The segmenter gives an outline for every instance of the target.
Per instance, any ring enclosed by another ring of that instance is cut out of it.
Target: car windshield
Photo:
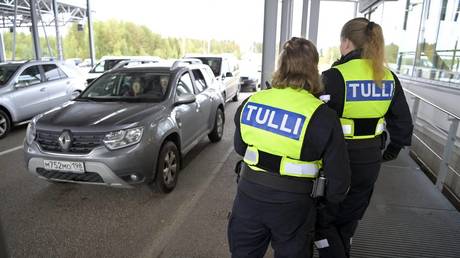
[[[20,66],[20,64],[8,64],[4,65],[1,65],[0,68],[0,85],[4,85],[9,81],[13,74],[17,71]]]
[[[212,70],[215,76],[218,77],[220,74],[221,66],[222,62],[222,58],[214,57],[192,57],[202,61],[202,63],[208,65]]]
[[[111,69],[120,62],[122,61],[129,60],[127,59],[118,59],[112,60],[106,59],[108,60],[102,60],[98,63],[96,65],[90,72],[91,73],[103,73]]]
[[[165,74],[144,72],[120,72],[118,73],[112,73],[104,75],[93,83],[89,88],[84,91],[80,97],[75,100],[80,101],[89,100],[98,101],[115,101],[138,102],[161,102],[165,97],[169,83],[169,74]]]

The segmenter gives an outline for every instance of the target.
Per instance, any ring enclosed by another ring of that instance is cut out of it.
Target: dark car
[[[220,93],[210,84],[213,80],[207,76],[209,67],[204,64],[167,66],[159,64],[154,65],[124,68],[106,73],[96,80],[76,99],[60,107],[34,118],[28,127],[26,140],[24,144],[25,158],[28,169],[31,173],[41,178],[53,181],[98,184],[116,187],[129,187],[140,182],[153,183],[161,192],[169,192],[175,187],[182,157],[189,151],[204,137],[208,136],[212,142],[217,142],[222,138],[224,123],[224,102]]]

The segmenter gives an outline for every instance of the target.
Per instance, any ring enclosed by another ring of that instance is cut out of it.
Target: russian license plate
[[[50,170],[64,171],[69,172],[80,173],[84,173],[85,171],[83,162],[69,161],[46,160],[44,160],[44,161],[44,165],[45,169]]]

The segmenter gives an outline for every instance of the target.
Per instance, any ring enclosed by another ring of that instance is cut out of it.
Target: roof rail
[[[184,67],[189,65],[191,63],[186,62],[182,60],[176,60],[171,67],[171,71],[172,70],[178,67]]]

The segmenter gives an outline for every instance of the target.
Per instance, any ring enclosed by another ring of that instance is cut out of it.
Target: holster
[[[243,160],[240,160],[235,164],[234,171],[235,172],[237,176],[236,181],[238,183],[240,179],[241,172],[243,164]]]

